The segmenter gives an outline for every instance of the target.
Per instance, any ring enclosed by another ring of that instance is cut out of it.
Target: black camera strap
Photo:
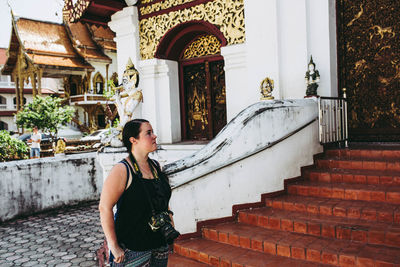
[[[134,174],[139,174],[139,180],[145,192],[148,202],[150,206],[153,217],[156,213],[152,202],[150,198],[150,196],[145,185],[144,184],[142,180],[143,176],[140,170],[139,166],[131,152],[129,154],[129,157],[135,169],[135,171],[133,170],[131,165],[129,163],[128,165],[131,170]],[[158,176],[157,172],[152,167],[151,163],[149,161],[149,166],[153,174],[154,178],[155,179],[159,179]]]

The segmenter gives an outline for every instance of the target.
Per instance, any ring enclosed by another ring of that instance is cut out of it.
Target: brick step
[[[341,240],[350,240],[367,244],[384,245],[395,247],[400,247],[400,225],[380,222],[376,222],[372,224],[368,221],[357,219],[342,218],[333,216],[312,214],[300,212],[274,209],[268,207],[249,210],[239,211],[238,222],[244,223],[270,229],[306,234],[319,237],[319,236]]]
[[[194,238],[196,239],[181,240],[174,243],[174,251],[178,254],[212,266],[231,267],[243,267],[247,266],[258,267],[263,267],[267,266],[272,267],[293,266],[300,267],[314,267],[318,266],[323,267],[333,266],[319,263],[316,263],[279,256],[270,255],[265,253],[233,246],[201,238]]]
[[[308,181],[302,181],[294,183],[288,185],[288,194],[292,195],[296,195],[316,197],[350,200],[355,200],[372,201],[393,204],[400,204],[400,186],[390,185],[379,185],[359,184],[337,183],[327,183]]]
[[[228,244],[230,245],[267,253],[273,255],[314,262],[317,262],[339,266],[346,266],[367,265],[372,266],[382,264],[400,264],[400,248],[392,248],[383,246],[371,245],[344,240],[333,240],[329,238],[310,236],[302,234],[266,229],[250,225],[239,223],[227,223],[203,228],[203,237],[207,239]]]
[[[387,160],[377,159],[376,160],[372,159],[355,158],[353,159],[342,159],[339,157],[324,157],[316,160],[315,164],[318,168],[327,169],[347,169],[368,170],[391,171],[395,171],[400,172],[400,160],[396,159]]]
[[[383,147],[372,149],[332,149],[325,151],[325,155],[333,157],[350,158],[356,158],[375,159],[379,160],[386,159],[400,159],[400,147],[398,146],[392,146],[394,147],[381,148]]]
[[[305,171],[303,177],[312,181],[341,183],[342,182],[346,183],[369,184],[396,185],[400,186],[400,172],[394,171],[385,171],[369,170],[347,169],[310,169]]]
[[[205,267],[209,266],[209,265],[187,258],[186,258],[175,253],[172,254],[168,256],[168,267],[189,267],[187,266],[194,267]]]
[[[285,195],[272,198],[266,198],[266,206],[282,210],[304,212],[312,214],[325,215],[354,219],[361,219],[365,220],[400,224],[400,206],[391,204],[371,202],[352,200],[342,200],[325,198],[311,197],[292,195]]]

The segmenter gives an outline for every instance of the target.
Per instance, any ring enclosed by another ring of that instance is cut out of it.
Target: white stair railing
[[[346,90],[347,89],[343,88],[343,97],[321,97],[318,99],[319,115],[319,136],[321,144],[336,143],[344,143],[345,147],[348,147],[348,130],[347,111],[347,107]]]

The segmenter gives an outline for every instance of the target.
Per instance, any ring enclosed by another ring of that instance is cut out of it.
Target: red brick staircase
[[[238,212],[235,221],[211,225],[201,228],[201,237],[177,241],[174,246],[175,253],[171,258],[169,267],[190,266],[230,266],[234,267],[245,266],[400,266],[400,147],[372,147],[361,149],[332,149],[315,158],[315,165],[302,169],[302,176],[287,185],[285,194],[273,197],[266,197],[262,208],[255,208]]]

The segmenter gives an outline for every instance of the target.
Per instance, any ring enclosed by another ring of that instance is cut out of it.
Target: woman
[[[172,222],[172,212],[169,211],[168,204],[171,194],[171,190],[166,176],[160,169],[158,163],[148,158],[148,154],[157,149],[156,137],[148,120],[136,119],[126,123],[123,130],[123,142],[129,152],[129,156],[114,166],[104,183],[99,206],[101,222],[111,254],[110,258],[111,266],[167,266],[168,258],[168,245],[161,231],[152,231],[149,225],[153,213],[168,212]],[[117,210],[114,216],[113,209],[114,205],[117,205]]]

